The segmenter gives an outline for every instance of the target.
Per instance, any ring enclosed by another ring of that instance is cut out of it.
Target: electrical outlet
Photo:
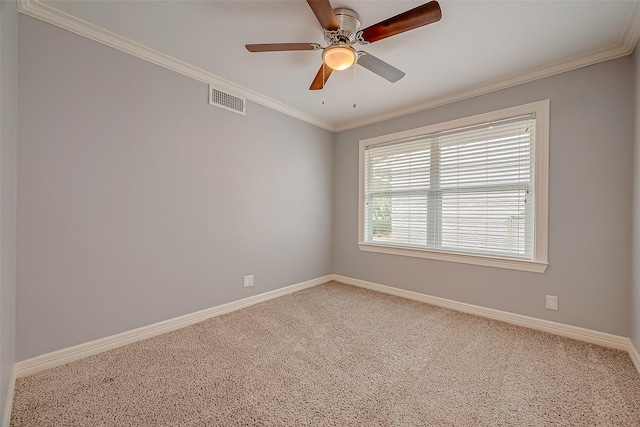
[[[244,282],[243,280],[244,287],[250,287],[254,286],[254,275],[248,275],[244,276]]]
[[[557,311],[558,309],[558,297],[556,296],[546,295],[546,309],[550,310],[554,310]]]

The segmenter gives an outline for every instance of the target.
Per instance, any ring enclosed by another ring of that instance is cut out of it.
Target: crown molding
[[[334,132],[340,132],[368,125],[415,113],[470,98],[529,82],[580,68],[624,56],[629,54],[633,51],[624,47],[616,45],[612,47],[601,50],[547,66],[543,66],[523,74],[516,74],[509,77],[497,80],[481,86],[440,97],[409,107],[384,114],[370,117],[359,121],[337,124]]]
[[[277,111],[335,133],[407,115],[503,89],[613,59],[631,54],[640,36],[640,6],[636,0],[619,41],[616,45],[583,55],[496,80],[479,86],[438,97],[416,105],[386,113],[369,116],[365,119],[335,124],[287,105],[240,85],[133,41],[94,25],[35,0],[16,0],[20,12],[114,48],[142,59],[205,83],[210,84]]]
[[[634,5],[628,19],[622,34],[620,38],[619,45],[625,49],[629,54],[632,53],[640,37],[640,8],[639,1],[635,0]]]
[[[342,123],[335,126],[335,133],[403,116],[459,101],[514,86],[562,73],[631,54],[640,38],[640,8],[638,0],[634,0],[634,5],[626,23],[618,44],[613,46],[558,62],[542,66],[525,73],[519,73],[487,83],[475,88],[464,90],[433,99],[413,106],[387,113],[373,116],[361,120]]]
[[[213,85],[217,88],[226,90],[233,94],[332,132],[335,132],[335,126],[329,122],[299,110],[240,85],[141,44],[104,29],[35,0],[17,0],[19,12],[54,25],[139,58],[176,72],[204,83]]]

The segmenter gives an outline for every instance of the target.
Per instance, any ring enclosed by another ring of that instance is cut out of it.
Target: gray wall
[[[15,1],[0,1],[0,417],[2,416],[14,363],[15,335],[16,242],[16,159],[17,129],[17,33],[18,17]]]
[[[627,57],[335,135],[249,102],[247,117],[206,105],[206,85],[28,17],[20,15],[18,193],[18,272],[16,361],[331,273],[339,274],[465,302],[627,336],[631,309],[635,306],[634,337],[638,337],[637,283],[635,305],[630,304],[633,144],[633,61]],[[357,153],[358,140],[548,98],[551,102],[551,145],[549,267],[545,274],[531,273],[363,252],[357,248]],[[544,310],[544,294],[560,296],[559,312]],[[256,274],[256,288],[242,288],[243,274]]]
[[[633,268],[630,300],[630,337],[636,349],[640,350],[640,54],[636,48],[633,55],[634,66],[635,88],[634,93],[635,97],[634,110],[634,144],[633,167],[633,181],[634,185],[633,204],[633,258],[632,262]]]
[[[207,85],[21,14],[19,22],[19,94],[18,201],[16,361],[318,277],[331,273],[332,162],[333,134],[250,102],[245,117],[207,104]],[[255,274],[255,288],[243,288],[243,276]]]
[[[633,119],[633,74],[631,57],[625,57],[409,115],[337,134],[334,152],[334,220],[333,273],[445,298],[620,335],[628,336],[628,301],[631,277],[631,222]],[[358,140],[550,98],[550,188],[549,211],[549,267],[544,274],[508,270],[439,261],[363,252],[357,247],[358,172]],[[559,296],[559,312],[545,310],[545,294]]]

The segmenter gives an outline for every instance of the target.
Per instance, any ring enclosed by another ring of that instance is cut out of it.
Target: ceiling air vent
[[[245,115],[245,106],[246,100],[233,95],[215,88],[209,84],[209,104],[216,106],[241,114]]]

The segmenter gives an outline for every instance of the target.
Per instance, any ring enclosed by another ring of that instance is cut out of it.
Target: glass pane
[[[366,241],[393,245],[437,249],[448,251],[525,258],[533,258],[533,215],[534,209],[533,144],[535,119],[529,117],[498,124],[488,124],[459,131],[449,131],[445,134],[412,138],[408,141],[368,147],[365,153],[365,207]]]

